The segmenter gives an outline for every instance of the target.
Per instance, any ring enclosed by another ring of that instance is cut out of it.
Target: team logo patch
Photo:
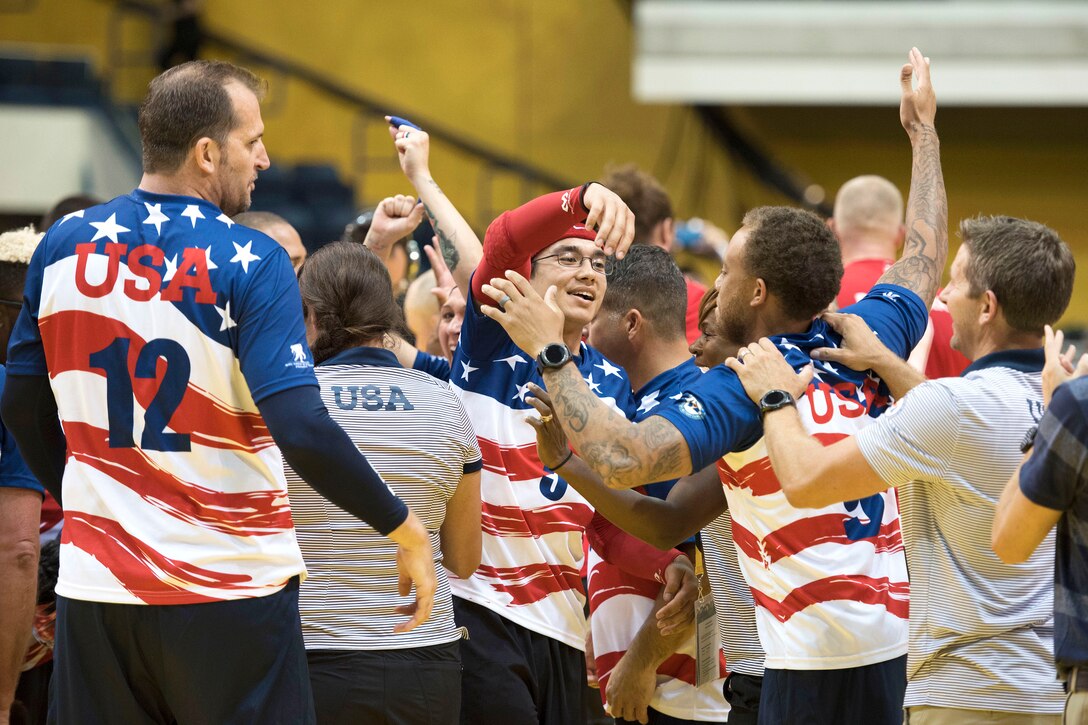
[[[684,393],[680,400],[678,407],[679,411],[684,415],[694,420],[701,420],[705,418],[705,410],[702,403],[691,393]]]
[[[313,367],[309,360],[305,350],[301,343],[298,343],[290,345],[290,352],[292,356],[292,361],[285,364],[286,367],[293,367],[301,369]]]

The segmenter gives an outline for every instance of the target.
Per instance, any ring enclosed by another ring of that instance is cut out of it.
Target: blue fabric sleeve
[[[1019,483],[1023,495],[1037,505],[1059,511],[1066,511],[1071,509],[1082,485],[1088,480],[1088,423],[1081,405],[1069,384],[1064,384],[1056,390],[1049,407],[1040,422],[1033,452],[1021,468]]]
[[[0,410],[9,434],[15,437],[24,461],[36,479],[63,508],[62,484],[67,452],[67,444],[59,419],[55,398],[47,375],[21,375],[9,374],[4,384]]]
[[[317,387],[304,386],[288,389],[266,397],[259,404],[259,410],[287,463],[316,491],[331,502],[365,522],[385,536],[407,519],[408,508],[389,488],[344,431],[330,416],[322,401]]]
[[[678,429],[688,444],[692,462],[692,471],[699,471],[729,452],[743,450],[754,444],[763,433],[758,408],[748,397],[736,375],[722,364],[708,371],[669,406],[659,406],[653,414],[663,417]]]
[[[451,373],[451,367],[449,362],[443,357],[437,356],[418,350],[413,365],[413,369],[426,373],[437,379],[445,382],[449,382]]]
[[[299,288],[287,253],[277,245],[273,254],[263,261],[246,277],[245,285],[232,301],[239,306],[230,313],[237,323],[236,347],[240,366],[255,403],[280,391],[299,386],[319,386],[313,371],[313,361],[306,339]]]
[[[10,335],[7,354],[7,364],[8,372],[19,375],[44,375],[48,374],[44,350],[38,326],[38,317],[49,236],[48,232],[41,241],[32,256],[25,282],[22,308]]]
[[[924,335],[928,322],[928,310],[919,297],[911,289],[889,284],[879,284],[874,286],[864,298],[855,304],[843,308],[841,312],[855,314],[863,318],[871,329],[875,331],[882,342],[899,357],[906,358]]]
[[[483,469],[483,463],[482,459],[480,459],[467,463],[463,464],[463,473],[467,474],[479,471]]]
[[[23,488],[33,490],[40,494],[44,494],[44,488],[31,473],[22,457],[16,444],[14,436],[0,423],[0,488]],[[0,364],[0,390],[3,389],[6,375],[4,367]]]

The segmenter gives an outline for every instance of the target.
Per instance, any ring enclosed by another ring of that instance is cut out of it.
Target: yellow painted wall
[[[596,177],[607,162],[634,161],[663,175],[681,216],[702,215],[731,230],[743,209],[762,203],[785,203],[742,171],[716,146],[687,108],[638,104],[630,98],[631,27],[622,3],[612,0],[488,0],[476,3],[441,1],[396,5],[368,0],[324,0],[317,2],[210,0],[204,4],[208,27],[315,69],[412,117],[436,120],[461,134],[574,181]],[[1088,110],[941,109],[937,120],[943,142],[952,220],[979,213],[1010,213],[1049,223],[1074,247],[1082,270],[1088,270],[1088,232],[1081,220],[1088,184]],[[782,161],[832,193],[843,181],[859,173],[881,173],[908,191],[909,149],[894,109],[741,108],[733,116]],[[273,161],[331,161],[360,187],[360,203],[409,188],[395,167],[383,124],[371,123],[364,132],[358,114],[308,88],[255,67],[269,78],[271,91],[265,107],[267,139]],[[105,70],[113,67],[118,54],[110,48],[112,37],[130,58],[148,57],[158,32],[142,18],[117,19],[108,0],[37,0],[30,12],[0,13],[0,43],[49,44],[64,49],[85,51]],[[524,191],[513,178],[501,176],[489,199],[481,193],[481,169],[474,162],[436,143],[431,170],[479,229],[497,212],[521,201]],[[123,97],[138,98],[153,71],[145,66],[117,69],[116,86]],[[1088,285],[1082,272],[1066,322],[1088,326]],[[940,93],[939,59],[934,59],[935,86]],[[889,83],[897,83],[897,68],[889,69]]]

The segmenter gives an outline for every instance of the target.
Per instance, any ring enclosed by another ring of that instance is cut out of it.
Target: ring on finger
[[[542,423],[549,423],[553,420],[553,416],[549,414],[547,415],[541,415],[540,419]]]
[[[745,356],[753,354],[750,349],[744,348],[738,354],[738,360],[742,362],[745,358]]]
[[[511,296],[503,294],[503,297],[498,300],[497,304],[500,309],[505,309],[505,305],[511,300]]]

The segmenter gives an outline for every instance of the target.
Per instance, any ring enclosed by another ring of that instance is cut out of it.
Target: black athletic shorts
[[[455,596],[453,600],[456,623],[468,629],[469,638],[461,641],[462,679],[461,724],[466,725],[532,725],[567,725],[583,721],[583,692],[586,687],[586,674],[584,653],[557,640],[522,627],[486,608]]]
[[[900,725],[903,721],[903,706],[906,684],[906,655],[891,660],[862,667],[832,670],[765,670],[759,708],[759,724],[803,723],[809,725],[840,725],[851,723],[870,725]]]
[[[450,643],[414,648],[382,650],[308,650],[307,657],[319,725],[359,725],[365,723],[381,723],[385,725],[456,725],[459,721],[461,697],[461,669],[459,640]]]
[[[57,618],[49,722],[64,725],[137,725],[147,723],[282,724],[315,723],[315,717],[298,610],[298,577],[294,577],[280,592],[264,597],[185,605],[137,605],[100,603],[57,597]]]

